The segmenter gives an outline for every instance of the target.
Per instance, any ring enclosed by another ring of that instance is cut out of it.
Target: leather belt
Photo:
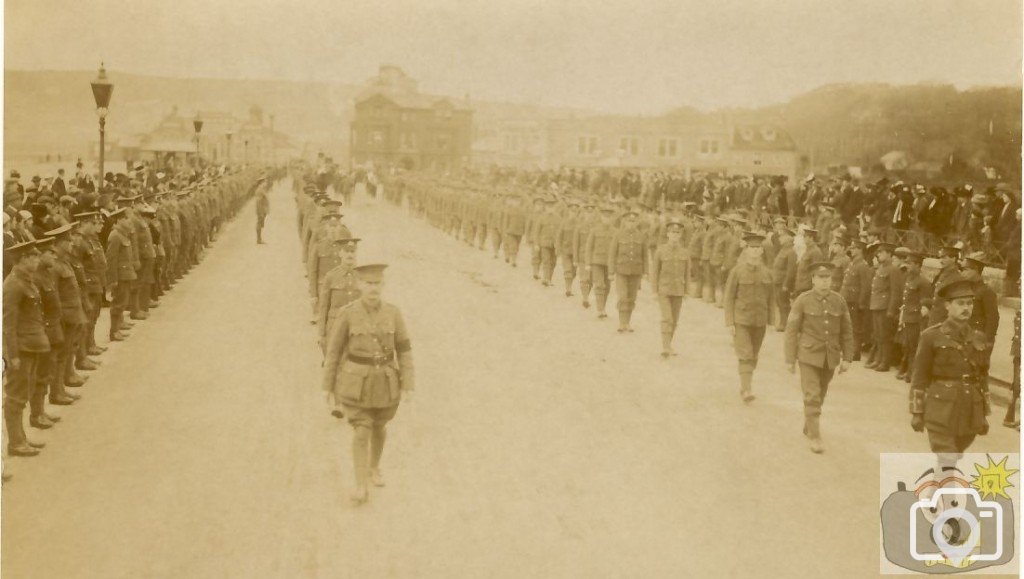
[[[366,357],[349,354],[347,356],[348,359],[353,362],[359,364],[375,366],[381,366],[389,363],[394,360],[394,353],[389,354],[381,354],[370,357]]]

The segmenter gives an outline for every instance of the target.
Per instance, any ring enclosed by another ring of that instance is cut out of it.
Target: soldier
[[[652,260],[651,279],[652,286],[657,293],[661,316],[662,357],[667,358],[676,354],[671,345],[678,323],[681,306],[687,290],[689,258],[688,249],[682,242],[683,223],[677,219],[670,219],[665,226],[667,241],[656,249]]]
[[[502,225],[504,213],[504,206],[505,202],[502,196],[496,194],[491,200],[487,207],[486,221],[487,229],[487,233],[490,238],[493,252],[493,258],[497,260],[502,244],[502,240],[503,236]]]
[[[756,399],[752,392],[752,376],[755,369],[767,325],[774,323],[774,285],[772,274],[763,262],[763,248],[764,236],[754,233],[747,233],[743,240],[745,245],[738,263],[729,274],[724,291],[724,301],[725,323],[733,335],[735,352],[738,358],[740,381],[740,395],[744,403]]]
[[[840,236],[834,236],[830,243],[829,260],[836,266],[833,270],[833,281],[831,289],[836,292],[841,292],[844,273],[851,262],[851,258],[847,254],[847,244],[845,239]]]
[[[607,318],[606,305],[609,292],[609,248],[616,231],[613,224],[614,220],[615,209],[609,205],[601,208],[600,221],[591,229],[586,242],[585,259],[587,275],[591,278],[597,303],[598,319]]]
[[[717,239],[723,232],[726,222],[723,218],[717,216],[709,225],[708,229],[704,236],[701,252],[702,275],[703,281],[701,298],[708,303],[714,303],[716,299],[716,292],[719,286],[717,270],[721,262],[716,262],[715,249]]]
[[[40,293],[44,328],[51,349],[39,359],[36,384],[33,396],[35,407],[41,410],[48,392],[50,403],[56,405],[69,405],[81,397],[65,389],[64,372],[61,371],[60,358],[65,342],[63,318],[64,311],[58,287],[58,269],[56,249],[54,239],[50,237],[44,237],[36,241],[36,247],[41,251],[40,264],[34,275],[34,281]]]
[[[74,219],[79,223],[78,230],[80,235],[72,250],[83,266],[85,283],[83,287],[83,303],[87,320],[79,348],[78,359],[81,363],[80,369],[92,369],[96,362],[88,359],[87,356],[95,356],[103,353],[106,349],[97,345],[95,341],[95,326],[99,316],[102,304],[107,266],[103,249],[98,240],[98,233],[101,226],[100,215],[96,210],[74,214]]]
[[[690,238],[688,243],[689,265],[689,278],[692,284],[690,290],[692,297],[701,298],[703,290],[702,285],[704,277],[702,267],[704,238],[707,234],[707,226],[703,219],[698,215],[693,215],[692,218],[695,224],[694,233]]]
[[[717,236],[715,237],[711,264],[714,270],[715,280],[715,293],[713,301],[717,307],[723,307],[723,290],[726,279],[729,272],[726,268],[730,247],[733,243],[735,235],[732,229],[734,225],[729,217],[719,217],[718,219],[722,226]]]
[[[944,321],[946,314],[946,309],[942,304],[937,291],[945,285],[961,278],[958,261],[961,255],[960,248],[953,246],[943,246],[939,252],[940,271],[932,280],[932,290],[933,306],[930,312],[928,323],[934,325]]]
[[[156,254],[151,232],[141,212],[144,208],[148,212],[148,207],[136,208],[129,203],[126,213],[126,220],[132,224],[133,230],[133,246],[137,251],[139,262],[136,268],[137,274],[136,286],[132,293],[130,305],[132,320],[148,320],[148,311],[150,307],[150,291],[154,279],[153,270]],[[140,196],[135,196],[132,200],[138,200]]]
[[[898,285],[891,260],[894,247],[891,243],[878,243],[875,249],[877,264],[872,280],[869,308],[872,321],[874,346],[869,360],[865,367],[880,372],[889,372],[892,343],[895,336],[896,322],[895,295],[903,290]]]
[[[397,307],[381,300],[384,264],[373,264],[356,267],[361,298],[343,309],[336,319],[328,340],[322,386],[333,412],[336,399],[340,401],[354,431],[352,442],[353,462],[356,486],[351,498],[355,504],[363,504],[368,498],[368,482],[378,486],[384,485],[379,466],[386,438],[386,425],[395,415],[401,400],[409,401],[415,387],[410,339],[403,319]]]
[[[534,280],[540,280],[540,269],[542,262],[542,247],[539,241],[539,235],[541,222],[545,219],[546,215],[545,200],[541,197],[535,197],[533,201],[526,227],[525,237],[531,249],[531,264]]]
[[[128,336],[124,327],[123,314],[129,303],[131,285],[138,277],[133,265],[132,234],[131,225],[124,217],[124,208],[115,211],[110,216],[114,224],[107,241],[106,254],[107,269],[106,280],[111,297],[109,341],[124,341]]]
[[[860,361],[862,351],[870,342],[872,324],[870,317],[870,307],[871,283],[874,273],[864,256],[866,246],[863,241],[856,240],[850,244],[850,261],[843,274],[841,288],[839,292],[846,302],[848,307],[851,319],[855,345],[855,351],[851,361]]]
[[[542,285],[548,287],[552,285],[552,279],[557,253],[557,236],[560,225],[555,206],[556,200],[552,198],[544,199],[544,208],[541,213],[537,215],[533,223],[534,233],[534,243],[539,249]]]
[[[573,297],[572,287],[577,272],[575,233],[580,221],[580,204],[571,200],[568,204],[568,214],[560,220],[556,236],[556,248],[561,259],[565,289],[565,297]]]
[[[972,282],[957,278],[938,289],[938,296],[942,301],[934,306],[946,308],[947,314],[945,321],[922,332],[915,358],[910,395],[911,426],[917,433],[927,429],[931,449],[937,456],[937,473],[952,469],[977,436],[988,434],[989,426],[986,418],[991,407],[987,383],[983,371],[988,344],[985,334],[971,327],[970,320],[976,297]]]
[[[522,198],[516,195],[509,195],[508,201],[509,206],[504,213],[501,229],[505,236],[505,261],[513,267],[517,267],[517,262],[520,245],[527,226],[527,215],[525,210],[522,206]]]
[[[593,285],[591,272],[586,263],[586,242],[592,229],[599,220],[595,212],[596,206],[589,202],[583,204],[583,212],[577,220],[572,234],[573,238],[573,253],[575,257],[579,278],[583,309],[589,308],[590,304],[589,299]]]
[[[809,439],[811,452],[821,454],[824,450],[820,427],[820,415],[829,385],[837,368],[840,374],[845,372],[854,353],[854,344],[852,326],[847,306],[842,296],[831,290],[832,271],[835,266],[830,262],[820,262],[809,267],[813,288],[802,294],[794,302],[786,325],[785,358],[790,372],[795,374],[797,361],[800,366],[801,386],[803,393],[805,421],[803,431]]]
[[[898,322],[904,355],[902,358],[897,379],[903,379],[906,383],[911,383],[911,372],[922,329],[922,308],[927,305],[925,301],[929,293],[929,283],[921,272],[924,256],[918,253],[911,252],[904,255],[904,260],[906,271],[902,292],[902,304],[900,309]]]
[[[325,275],[320,286],[318,304],[318,332],[321,351],[325,351],[327,338],[334,320],[341,308],[347,305],[359,297],[357,279],[353,269],[356,265],[356,251],[359,238],[345,237],[339,237],[332,242],[339,256],[339,264]]]
[[[50,347],[44,327],[40,290],[36,286],[33,277],[40,264],[40,257],[35,242],[27,241],[7,247],[6,259],[13,262],[12,272],[3,280],[3,356],[6,370],[3,407],[8,444],[7,451],[9,456],[36,456],[45,443],[34,443],[28,439],[24,429],[23,413],[38,382],[37,374],[40,357],[48,353]]]
[[[80,387],[87,381],[88,377],[78,375],[75,371],[74,361],[87,320],[82,303],[82,291],[79,281],[84,285],[84,277],[80,280],[73,265],[71,232],[77,227],[77,223],[62,226],[45,233],[54,240],[53,244],[56,256],[56,261],[52,268],[56,276],[57,287],[61,303],[61,325],[64,338],[63,344],[58,348],[55,371],[59,374],[63,385],[69,387]]]
[[[638,215],[636,211],[629,210],[623,216],[622,226],[613,237],[608,247],[608,271],[616,274],[616,291],[618,298],[619,324],[618,333],[633,332],[630,322],[635,307],[636,297],[642,283],[642,277],[647,274],[648,262],[646,236],[638,227]]]
[[[981,369],[983,375],[987,381],[991,356],[999,324],[998,298],[996,294],[985,282],[982,276],[986,264],[984,252],[976,252],[967,256],[963,261],[962,278],[971,282],[975,297],[975,302],[969,322],[972,327],[985,335],[988,345],[984,358],[984,364]]]
[[[792,296],[798,296],[812,287],[810,272],[810,265],[826,260],[817,244],[818,231],[814,229],[804,229],[805,248],[802,254],[797,261],[795,269],[790,272],[791,282],[791,286],[793,290]]]
[[[777,231],[779,247],[772,264],[772,274],[779,316],[777,320],[776,330],[780,332],[785,331],[785,324],[790,311],[792,296],[792,287],[789,272],[796,270],[797,256],[793,247],[793,241],[794,235],[792,231],[783,227]]]

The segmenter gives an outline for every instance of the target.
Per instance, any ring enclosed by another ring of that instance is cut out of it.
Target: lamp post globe
[[[97,188],[101,190],[104,183],[105,130],[105,122],[113,89],[113,85],[107,77],[105,67],[102,62],[97,78],[91,82],[91,86],[96,106],[96,110],[99,120],[99,171]]]

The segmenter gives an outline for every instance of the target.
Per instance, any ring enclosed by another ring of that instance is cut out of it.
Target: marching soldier
[[[352,443],[355,489],[351,496],[353,503],[362,504],[368,499],[368,483],[378,486],[385,485],[380,470],[380,462],[385,445],[387,424],[395,415],[402,399],[409,400],[415,387],[410,339],[403,319],[397,307],[381,300],[384,264],[373,264],[356,267],[361,297],[340,312],[329,335],[322,386],[332,410],[336,399],[340,401],[354,431]]]
[[[257,180],[256,191],[256,200],[255,205],[257,218],[256,229],[257,244],[264,244],[262,233],[270,208],[268,195],[268,188],[265,178],[262,177]]]
[[[855,344],[855,351],[851,361],[860,361],[862,351],[870,342],[872,323],[870,317],[870,307],[871,283],[874,273],[864,256],[866,246],[864,242],[857,240],[850,244],[850,261],[843,275],[841,287],[839,292],[847,304],[851,318]]]
[[[833,264],[829,262],[820,262],[810,266],[812,289],[798,296],[794,302],[786,325],[785,358],[790,372],[794,374],[799,361],[805,420],[803,432],[809,439],[811,452],[822,453],[824,449],[820,428],[820,415],[829,385],[837,368],[840,374],[845,372],[854,353],[854,344],[852,326],[847,306],[842,296],[831,290]]]
[[[772,263],[772,274],[779,315],[776,327],[776,331],[784,331],[790,310],[792,297],[791,293],[792,289],[789,272],[796,270],[797,256],[793,247],[793,232],[782,227],[778,233],[779,249]]]
[[[44,327],[41,296],[33,278],[40,264],[40,257],[35,242],[27,241],[7,247],[6,259],[14,262],[11,273],[3,280],[3,357],[7,371],[5,375],[3,409],[8,444],[7,451],[9,456],[36,456],[45,445],[28,440],[24,427],[24,408],[29,402],[38,383],[37,372],[40,358],[51,350]]]
[[[505,237],[504,243],[505,247],[505,261],[513,267],[517,267],[517,262],[521,241],[526,231],[528,218],[525,210],[522,206],[522,198],[516,195],[509,195],[508,200],[509,206],[504,213],[501,229],[504,233]]]
[[[960,248],[953,246],[943,246],[939,252],[940,269],[932,282],[932,289],[933,307],[930,311],[928,323],[934,325],[942,322],[945,318],[947,312],[938,295],[939,289],[952,282],[961,278],[958,261],[961,255]]]
[[[568,214],[560,220],[556,235],[556,248],[561,260],[566,297],[573,297],[572,289],[577,269],[575,247],[575,233],[581,219],[580,212],[580,205],[574,201],[569,201],[568,206]]]
[[[686,295],[688,278],[689,256],[687,247],[682,244],[683,225],[681,221],[674,219],[667,222],[665,229],[668,240],[656,249],[652,260],[651,285],[657,293],[661,316],[662,357],[667,358],[676,354],[671,345],[678,323],[682,302]]]
[[[638,226],[638,212],[629,209],[623,216],[623,225],[612,238],[608,250],[608,271],[616,275],[616,291],[618,299],[619,323],[618,333],[634,331],[630,324],[636,301],[637,294],[641,286],[643,277],[647,272],[648,263],[646,236]]]
[[[589,308],[590,304],[589,299],[592,288],[592,273],[586,263],[586,243],[592,229],[598,221],[595,211],[596,207],[592,202],[583,204],[583,211],[581,215],[576,221],[572,234],[573,238],[573,253],[578,271],[583,309]]]
[[[947,309],[946,321],[922,331],[915,358],[910,396],[911,426],[917,433],[927,429],[931,450],[936,454],[938,464],[936,472],[952,469],[977,436],[987,434],[989,429],[987,419],[991,406],[984,370],[989,342],[984,333],[971,327],[970,321],[976,298],[972,282],[958,278],[939,289],[938,296],[942,301],[934,305]]]
[[[356,264],[356,251],[359,238],[345,237],[340,237],[333,242],[339,257],[339,264],[325,275],[319,291],[318,308],[318,330],[320,346],[323,353],[326,348],[326,341],[334,321],[341,309],[359,297],[357,278],[354,271]]]
[[[552,285],[552,279],[557,253],[557,237],[560,226],[558,217],[556,214],[555,199],[549,198],[544,201],[544,208],[535,218],[533,223],[534,233],[534,242],[539,248],[542,286],[548,287]]]
[[[744,236],[745,247],[738,263],[729,274],[725,285],[723,303],[726,325],[733,335],[735,351],[739,362],[740,394],[743,402],[751,402],[756,398],[752,393],[752,377],[767,326],[773,323],[775,299],[772,274],[763,263],[763,236],[755,233],[749,233]]]
[[[499,195],[495,195],[488,205],[486,221],[487,229],[487,233],[490,238],[494,259],[498,258],[501,249],[503,237],[502,224],[504,217],[504,199]]]
[[[614,207],[606,206],[601,209],[600,221],[591,229],[586,242],[585,260],[587,273],[592,282],[597,303],[598,319],[607,318],[606,305],[609,292],[609,248],[616,231],[613,224],[615,212]]]
[[[702,290],[702,298],[705,302],[712,303],[716,302],[716,294],[719,287],[717,270],[721,263],[716,256],[715,248],[717,244],[717,238],[723,233],[726,222],[724,218],[718,217],[709,223],[709,227],[703,238],[701,257],[703,285]]]
[[[692,218],[696,225],[694,232],[690,239],[688,244],[689,264],[689,277],[692,283],[690,290],[693,297],[700,299],[702,296],[702,285],[704,278],[702,264],[703,256],[702,251],[704,243],[704,239],[707,234],[707,226],[703,219],[699,216],[693,214]]]
[[[987,379],[991,356],[999,323],[998,300],[995,292],[984,281],[982,274],[986,265],[984,252],[975,252],[966,257],[963,262],[962,277],[971,283],[975,296],[975,302],[969,322],[972,327],[985,335],[988,345],[984,358],[984,364],[982,368],[982,375]]]

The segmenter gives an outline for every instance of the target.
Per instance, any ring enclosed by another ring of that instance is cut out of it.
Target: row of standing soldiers
[[[110,341],[126,340],[132,323],[123,319],[127,309],[135,320],[145,320],[149,309],[159,305],[158,298],[198,263],[221,223],[235,214],[248,197],[259,174],[251,169],[194,184],[179,191],[154,191],[123,194],[116,202],[118,209],[79,207],[72,221],[38,232],[38,237],[7,247],[5,257],[13,262],[12,272],[4,279],[3,350],[6,371],[3,408],[8,440],[8,455],[35,456],[46,444],[28,439],[22,416],[26,405],[30,407],[29,425],[39,429],[50,429],[61,417],[49,412],[45,404],[67,406],[81,397],[73,389],[84,385],[88,378],[77,372],[98,369],[99,361],[93,358],[107,350],[95,341],[95,328],[103,304],[110,303]]]

